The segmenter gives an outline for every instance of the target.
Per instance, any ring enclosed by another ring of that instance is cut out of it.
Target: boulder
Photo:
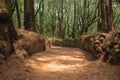
[[[31,31],[27,31],[23,29],[18,29],[17,31],[18,35],[18,39],[15,43],[14,46],[15,44],[15,48],[16,50],[19,49],[23,50],[21,49],[25,50],[26,53],[27,51],[28,55],[31,55],[38,52],[46,50],[45,49],[45,43],[44,38],[40,35],[36,33]]]

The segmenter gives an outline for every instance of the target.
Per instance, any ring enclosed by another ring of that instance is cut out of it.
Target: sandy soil
[[[93,57],[88,53],[82,50],[74,48],[59,47],[53,46],[52,48],[47,50],[43,52],[38,53],[32,56],[32,57],[25,60],[24,65],[25,66],[23,70],[23,67],[17,67],[15,71],[14,68],[11,70],[7,70],[7,74],[8,73],[10,74],[4,79],[5,78],[0,78],[0,80],[120,80],[120,66],[114,66],[109,64],[103,63],[100,61],[95,61]],[[6,74],[5,72],[3,76]],[[12,71],[13,69],[14,73]],[[22,63],[24,62],[20,62]],[[24,64],[20,64],[22,65]]]

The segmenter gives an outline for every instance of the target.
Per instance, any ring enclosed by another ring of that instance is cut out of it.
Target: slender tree
[[[22,27],[21,26],[21,20],[19,8],[18,0],[15,0],[16,11],[17,13],[18,24],[18,28]]]
[[[77,2],[78,1],[74,0],[74,21],[72,34],[72,38],[75,38],[76,37],[76,33],[77,21]]]
[[[62,38],[62,40],[65,36],[64,21],[64,15],[63,10],[64,6],[63,3],[64,5],[64,0],[59,0],[58,15],[58,19],[59,23],[58,28],[58,34],[59,38]]]
[[[40,26],[39,24],[40,28],[40,34],[43,34],[43,25],[44,21],[43,23],[44,19],[44,0],[41,2],[41,7],[40,5],[41,9],[39,12],[40,18],[40,22],[39,20]]]

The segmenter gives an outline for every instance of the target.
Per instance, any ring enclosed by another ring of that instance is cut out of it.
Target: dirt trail
[[[115,66],[98,61],[95,61],[91,54],[79,49],[73,48],[59,47],[53,46],[52,48],[43,52],[38,53],[34,55],[30,58],[28,58],[25,60],[23,60],[17,57],[13,56],[13,58],[11,55],[11,58],[4,62],[3,61],[1,66],[0,64],[0,80],[120,80],[120,66]]]
[[[26,60],[26,64],[32,71],[27,70],[28,74],[27,73],[26,76],[25,80],[120,80],[120,67],[118,66],[112,66],[108,64],[103,63],[99,61],[94,61],[94,59],[89,53],[85,52],[82,50],[74,48],[56,47],[55,46],[51,48],[53,49],[46,50],[45,52],[34,54],[31,58]]]

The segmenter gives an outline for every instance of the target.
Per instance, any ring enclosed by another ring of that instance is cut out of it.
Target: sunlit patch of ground
[[[31,67],[36,69],[36,67],[39,71],[48,72],[53,72],[58,71],[56,72],[60,71],[59,72],[63,71],[70,72],[78,69],[79,68],[83,69],[81,68],[89,64],[89,62],[87,63],[83,63],[86,62],[82,59],[80,59],[68,56],[58,56],[60,57],[56,56],[58,57],[46,58],[47,57],[43,58],[37,58],[34,60],[29,60],[29,63],[31,64],[29,64]],[[81,64],[82,63],[84,64]]]
[[[77,70],[78,68],[82,68],[81,69],[85,66],[89,64],[89,62],[86,62],[85,55],[81,54],[81,52],[79,51],[65,51],[67,50],[60,51],[60,48],[62,47],[53,47],[53,53],[55,52],[55,54],[50,53],[46,54],[46,53],[41,54],[43,53],[40,53],[39,56],[37,55],[33,57],[29,60],[29,65],[34,69],[38,69],[39,71],[48,72],[62,72],[64,71],[69,73],[70,72]]]
[[[103,63],[96,61],[95,62],[93,58],[90,54],[83,51],[82,50],[73,48],[57,47],[53,46],[52,49],[46,51],[41,53],[38,53],[30,58],[31,59],[26,60],[26,65],[30,67],[35,71],[35,75],[32,77],[37,79],[30,79],[33,80],[120,80],[119,76],[120,76],[119,72],[118,74],[117,72],[119,68],[117,66],[113,66]]]

